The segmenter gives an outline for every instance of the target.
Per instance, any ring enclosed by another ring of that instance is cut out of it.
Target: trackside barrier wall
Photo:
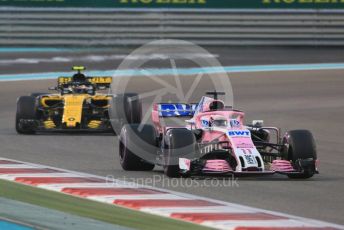
[[[175,9],[179,8],[200,9],[275,9],[344,9],[344,0],[0,0],[0,6],[36,7],[81,7],[104,8],[145,8],[149,9],[156,8],[166,8]]]
[[[344,0],[183,0],[39,0],[24,0],[20,1],[8,0],[0,0],[0,46],[4,47],[13,46],[74,46],[91,47],[106,46],[139,45],[157,39],[182,39],[201,45],[223,46],[228,45],[280,45],[331,46],[344,45]]]

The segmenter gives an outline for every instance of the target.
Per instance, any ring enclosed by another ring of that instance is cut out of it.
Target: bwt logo
[[[193,115],[196,108],[196,105],[184,104],[160,104],[159,107],[160,112],[160,116],[166,117],[183,116],[191,116]]]
[[[245,130],[243,131],[229,131],[228,134],[230,136],[237,136],[246,137],[250,136],[250,131]]]

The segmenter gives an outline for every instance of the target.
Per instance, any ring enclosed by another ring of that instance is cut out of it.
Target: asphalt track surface
[[[300,71],[241,73],[231,74],[230,78],[234,91],[234,100],[236,108],[244,110],[247,115],[247,121],[254,119],[263,119],[266,125],[280,127],[284,130],[297,129],[302,128],[311,130],[315,136],[320,164],[320,173],[309,180],[291,180],[284,176],[276,175],[267,177],[247,178],[242,178],[232,181],[215,181],[215,185],[208,181],[199,179],[192,181],[185,179],[171,180],[163,177],[161,169],[157,166],[153,172],[126,172],[121,169],[118,158],[118,141],[116,137],[109,135],[91,135],[87,134],[69,135],[47,134],[31,136],[17,135],[14,129],[14,122],[16,98],[21,95],[26,95],[32,92],[46,92],[47,87],[54,85],[55,81],[51,80],[12,82],[0,82],[0,156],[25,161],[37,163],[104,176],[112,175],[113,177],[165,188],[275,211],[280,211],[290,214],[322,220],[340,224],[344,224],[344,160],[343,139],[344,127],[343,123],[344,107],[344,70],[319,70],[317,71]],[[272,50],[265,52],[280,54],[267,58],[263,54],[252,58],[252,50],[240,52],[221,51],[220,59],[224,65],[251,64],[342,62],[344,57],[343,50],[299,50],[295,52],[283,50]],[[40,67],[40,71],[52,71],[54,65],[33,65],[20,66],[16,65],[1,66],[1,70],[7,73],[34,72]],[[135,89],[139,92],[152,90],[157,86],[142,77],[134,80],[129,86],[129,90]],[[209,89],[209,78],[204,77],[192,98],[197,99],[205,90]],[[185,76],[182,86],[187,88],[195,76]],[[70,68],[71,63],[62,63],[56,66],[58,70]],[[159,77],[172,83],[174,79],[171,75]],[[148,97],[144,102],[145,110],[149,105]],[[247,56],[248,62],[244,58],[240,53]],[[107,68],[105,63],[102,68]],[[323,57],[320,62],[319,56]]]

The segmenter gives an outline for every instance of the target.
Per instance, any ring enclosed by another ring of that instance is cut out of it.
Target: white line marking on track
[[[155,209],[147,208],[143,208],[140,210],[145,211],[156,214],[163,213],[167,214],[169,215],[173,213],[225,213],[223,212],[230,213],[251,213],[249,212],[255,213],[255,211],[230,207],[224,206],[210,206],[206,207],[200,207],[196,209],[192,207],[184,207],[164,208],[153,208]]]
[[[94,196],[96,195],[88,196],[86,197],[88,198],[99,201],[106,200],[113,200],[111,201],[120,200],[145,200],[149,199],[160,200],[166,199],[171,200],[182,200],[180,199],[188,200],[188,198],[182,197],[176,195],[170,194],[149,194],[145,195],[102,195]]]
[[[35,166],[28,165],[22,164],[3,164],[5,165],[0,165],[0,169],[6,168],[4,169],[12,168],[21,169],[25,168],[32,169],[38,168]]]
[[[233,220],[229,220],[231,221],[208,221],[202,222],[202,224],[210,227],[216,224],[216,226],[220,226],[220,228],[225,229],[234,229],[238,227],[238,226],[243,227],[253,227],[251,226],[260,227],[283,227],[281,226],[288,227],[322,227],[320,226],[313,226],[315,225],[305,223],[301,221],[295,220],[249,220],[251,221],[245,220],[239,221]]]
[[[0,174],[0,178],[3,179],[15,180],[17,178],[41,178],[39,177],[47,178],[51,178],[68,177],[76,177],[77,175],[69,173],[40,173],[30,174],[24,173],[26,174]],[[77,177],[81,177],[83,176],[79,176]],[[88,177],[84,177],[82,178],[86,178]]]
[[[36,186],[38,187],[50,190],[60,191],[65,188],[139,188],[139,186],[134,186],[121,184],[111,183],[75,183],[71,184],[66,183],[63,183],[59,184],[44,184]]]

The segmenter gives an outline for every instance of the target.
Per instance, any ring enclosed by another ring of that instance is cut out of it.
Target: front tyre
[[[193,132],[189,130],[185,129],[172,129],[166,133],[165,148],[165,161],[164,172],[166,176],[171,177],[180,177],[179,158],[183,157],[188,158],[192,158],[196,152],[196,138]]]
[[[287,132],[283,140],[284,148],[284,156],[287,160],[292,161],[293,166],[295,170],[299,171],[301,173],[293,174],[289,174],[288,177],[295,179],[304,179],[311,178],[316,172],[316,168],[315,161],[317,160],[316,147],[315,141],[311,132],[307,130],[293,130],[288,132]]]
[[[156,140],[156,133],[154,127],[150,125],[127,124],[123,126],[120,134],[119,143],[119,151],[120,163],[123,169],[127,171],[148,171],[153,170],[154,166],[154,162],[156,157],[157,151]]]
[[[22,134],[34,134],[36,130],[37,114],[36,105],[36,101],[35,97],[31,96],[22,96],[18,98],[17,103],[17,108],[15,121],[15,125],[17,133]]]

